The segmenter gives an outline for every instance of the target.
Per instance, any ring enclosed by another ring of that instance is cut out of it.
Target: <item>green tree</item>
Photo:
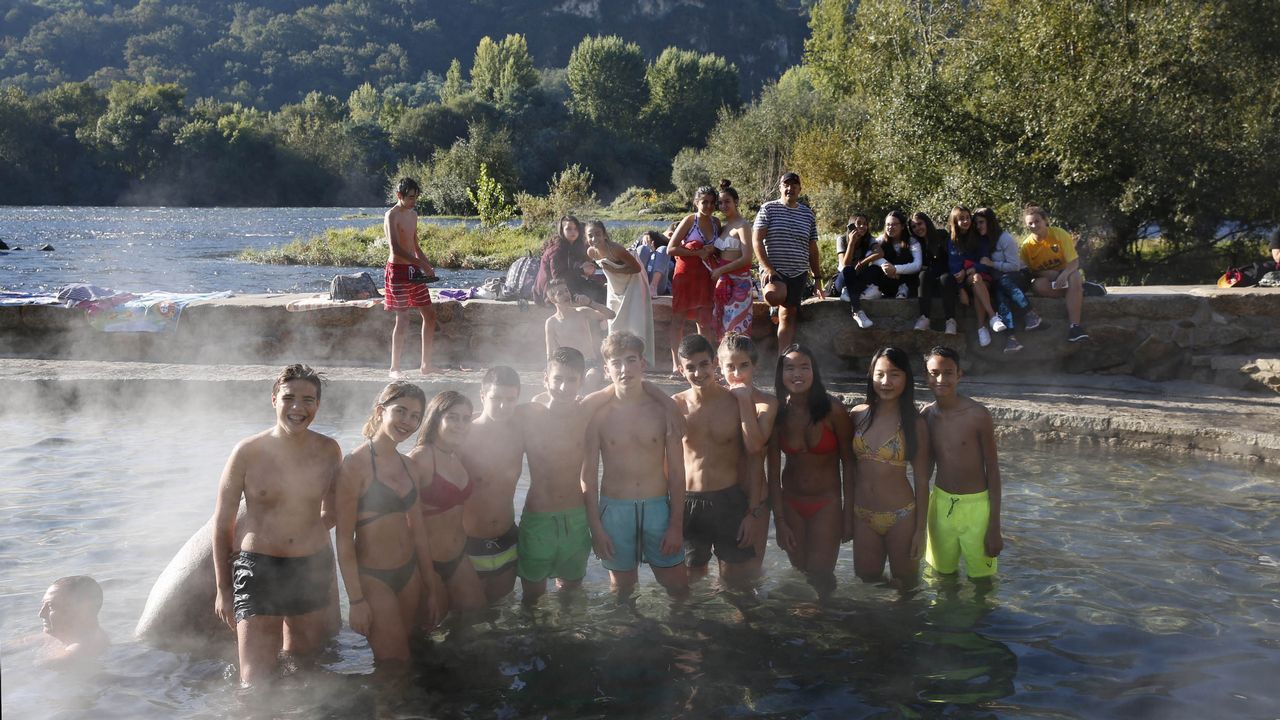
[[[108,106],[93,130],[93,139],[98,148],[108,156],[110,162],[135,179],[141,179],[160,161],[173,145],[174,135],[186,121],[183,101],[187,91],[176,85],[141,85],[129,81],[114,84],[107,93]]]
[[[567,70],[567,79],[571,92],[569,106],[574,113],[598,125],[609,127],[622,127],[633,126],[647,99],[648,90],[645,81],[645,61],[638,45],[625,42],[617,36],[590,36],[583,39],[571,54]]]
[[[668,47],[646,71],[646,81],[649,91],[649,100],[644,114],[656,140],[666,153],[672,153],[683,146],[702,146],[715,123],[721,108],[738,109],[740,102],[738,70],[733,64],[716,55],[703,55],[687,50]]]
[[[468,88],[463,77],[460,61],[455,57],[450,64],[439,92],[441,101],[447,103],[465,94]]]
[[[495,179],[489,176],[487,163],[481,162],[475,190],[468,188],[467,193],[472,204],[476,209],[481,221],[481,226],[485,228],[493,228],[504,224],[514,216],[515,208],[508,200],[507,194],[500,183]]]
[[[524,36],[515,34],[506,36],[500,44],[487,36],[481,39],[476,49],[471,72],[472,91],[481,99],[496,104],[500,104],[530,90],[538,84],[539,79]]]

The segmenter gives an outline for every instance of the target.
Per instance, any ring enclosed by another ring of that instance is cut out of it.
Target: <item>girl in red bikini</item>
[[[908,356],[900,348],[886,347],[876,352],[871,359],[867,385],[867,401],[852,410],[854,432],[851,447],[857,459],[856,478],[852,505],[855,572],[864,581],[882,580],[886,555],[889,561],[894,585],[904,588],[913,586],[918,576],[919,560],[924,549],[931,464],[927,425],[915,407],[913,378]],[[907,469],[910,464],[915,481],[914,488],[908,480]]]
[[[849,535],[851,509],[846,507],[851,497],[853,474],[851,448],[852,426],[842,402],[828,395],[822,382],[816,359],[810,350],[798,343],[785,349],[778,363],[775,382],[779,409],[768,449],[767,472],[778,545],[786,551],[793,566],[807,573],[820,592],[833,588],[835,581],[833,572],[841,541]],[[786,457],[785,469],[781,463],[783,453]]]
[[[474,485],[456,453],[469,434],[474,408],[466,397],[455,391],[444,391],[435,396],[427,406],[420,433],[415,446],[408,455],[413,473],[418,483],[418,507],[424,519],[435,571],[443,581],[446,591],[441,616],[450,609],[461,612],[483,608],[486,602],[482,583],[465,552],[466,534],[463,525],[463,504],[473,492]]]

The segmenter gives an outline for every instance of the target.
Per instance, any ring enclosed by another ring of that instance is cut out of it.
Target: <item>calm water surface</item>
[[[624,605],[608,596],[606,574],[593,559],[585,594],[564,602],[551,595],[529,614],[512,604],[469,632],[441,638],[412,689],[389,693],[371,680],[372,659],[363,639],[344,629],[322,671],[281,692],[263,716],[308,718],[523,717],[780,718],[929,717],[1150,718],[1275,717],[1280,710],[1280,491],[1276,475],[1182,458],[1006,447],[1005,546],[999,582],[987,593],[966,582],[933,581],[911,598],[854,582],[849,549],[841,551],[839,591],[822,606],[774,545],[766,558],[768,577],[751,596],[719,593],[712,581],[699,584],[691,601],[674,607],[642,570],[643,593]],[[0,634],[5,718],[214,718],[243,716],[228,663],[150,650],[130,638],[150,587],[173,553],[211,513],[220,468],[235,442],[272,422],[269,406],[213,417],[178,400],[128,419],[32,412],[0,415]],[[39,631],[38,600],[53,578],[84,572],[100,579],[106,594],[102,623],[116,642],[100,675],[80,682],[42,676],[31,669],[32,651],[15,643]],[[354,448],[361,418],[323,418],[316,427]]]

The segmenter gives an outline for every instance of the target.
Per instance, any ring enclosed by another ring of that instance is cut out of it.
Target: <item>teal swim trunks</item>
[[[635,570],[641,562],[646,562],[652,566],[662,568],[673,567],[684,563],[685,554],[682,547],[674,554],[664,555],[661,551],[661,540],[667,530],[670,517],[669,497],[665,496],[633,500],[618,500],[601,496],[599,500],[602,524],[613,544],[614,555],[613,560],[601,560],[607,570],[623,572]]]
[[[987,491],[969,494],[952,494],[936,488],[931,493],[929,502],[926,562],[940,573],[951,574],[958,572],[960,555],[964,556],[967,575],[971,578],[987,577],[995,574],[998,568],[998,559],[985,554],[985,538],[988,527],[990,507]]]
[[[517,545],[517,574],[523,581],[540,582],[552,577],[567,581],[578,581],[584,577],[586,565],[592,546],[585,506],[581,506],[565,511],[541,512],[526,512],[522,514]]]

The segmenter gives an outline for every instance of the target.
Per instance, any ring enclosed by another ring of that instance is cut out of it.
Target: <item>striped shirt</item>
[[[769,263],[778,273],[786,277],[797,277],[810,271],[810,244],[818,239],[815,214],[808,206],[799,203],[793,209],[780,200],[765,202],[755,219],[754,228],[767,230],[763,242]]]

